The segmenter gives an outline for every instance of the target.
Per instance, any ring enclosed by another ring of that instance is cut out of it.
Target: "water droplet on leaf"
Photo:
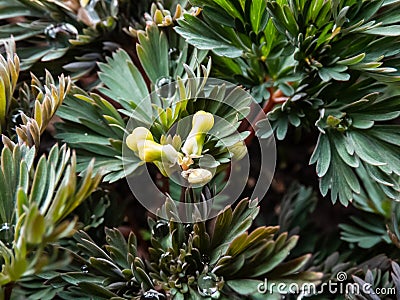
[[[89,272],[88,267],[87,265],[82,265],[81,267],[81,271],[84,273],[88,273]]]
[[[159,220],[154,227],[153,226],[152,233],[153,237],[158,238],[162,238],[168,235],[169,233],[169,225],[166,221],[160,220]]]
[[[188,238],[189,236],[193,231],[193,225],[191,224],[186,224],[184,225],[185,237]]]
[[[164,300],[166,299],[165,295],[153,289],[151,289],[142,294],[142,295],[140,299],[143,300]]]
[[[218,287],[219,280],[217,276],[213,273],[209,272],[210,273],[200,275],[197,282],[198,284],[198,290],[200,294],[201,295],[207,297],[214,297],[218,295],[219,294]]]
[[[44,32],[47,37],[51,39],[56,39],[62,37],[66,39],[76,38],[78,34],[78,30],[72,25],[68,23],[61,23],[56,25],[52,24],[51,24],[44,29]]]
[[[208,265],[210,262],[210,257],[208,255],[204,254],[203,253],[201,257],[201,261],[204,265]]]
[[[0,228],[0,240],[8,247],[12,245],[12,242],[14,238],[14,226],[9,224],[10,223],[3,223]]]
[[[162,99],[165,100],[170,100],[174,95],[176,91],[176,87],[175,84],[170,76],[165,76],[158,79],[155,85],[157,95]]]
[[[168,53],[170,60],[171,60],[175,61],[179,59],[179,54],[180,54],[177,48],[170,48],[168,52]]]

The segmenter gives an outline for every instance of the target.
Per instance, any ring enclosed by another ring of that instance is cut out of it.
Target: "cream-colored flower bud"
[[[165,159],[170,165],[173,165],[177,163],[178,159],[182,158],[182,154],[177,151],[172,145],[169,144],[161,146],[163,147],[163,151],[162,158],[164,163]]]
[[[170,145],[161,145],[151,140],[142,140],[137,143],[138,153],[139,157],[142,161],[149,162],[156,162],[154,161],[165,162],[170,164],[174,164],[178,161],[179,153]]]
[[[214,123],[214,118],[212,114],[204,111],[198,111],[198,112],[194,114],[192,122],[192,128],[191,132],[192,134],[201,133],[207,133],[213,127]]]
[[[241,160],[247,153],[247,148],[243,141],[240,141],[231,146],[229,148],[228,146],[228,151],[229,151],[233,159],[237,160]]]
[[[141,160],[147,162],[160,161],[162,156],[162,145],[150,140],[139,140],[136,145],[137,147],[138,155]]]
[[[181,173],[182,177],[183,177],[188,180],[188,181],[191,185],[198,186],[202,186],[206,184],[211,180],[213,176],[211,172],[209,170],[205,169],[197,168],[199,169],[190,169]]]
[[[153,141],[153,137],[151,133],[147,128],[143,127],[136,127],[132,132],[127,138],[126,141],[127,146],[132,150],[136,152],[138,151],[137,143],[140,141],[148,140]]]
[[[187,155],[195,157],[201,156],[204,140],[207,133],[213,127],[214,123],[214,118],[212,114],[204,111],[198,111],[193,117],[192,124],[192,128],[182,148],[183,153]]]

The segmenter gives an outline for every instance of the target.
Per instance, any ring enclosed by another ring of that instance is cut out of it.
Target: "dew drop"
[[[210,257],[208,255],[204,254],[202,254],[201,259],[201,263],[202,261],[203,265],[208,265],[210,262]]]
[[[174,83],[172,78],[169,76],[165,76],[160,78],[159,78],[156,83],[156,92],[159,97],[164,100],[170,100],[174,95],[176,91],[176,87]]]
[[[22,110],[18,110],[17,113],[13,114],[12,118],[12,122],[15,124],[21,124],[22,122],[22,115],[23,111]]]
[[[162,260],[166,259],[171,255],[170,252],[166,252],[162,254],[161,253],[160,259]]]
[[[14,238],[14,226],[9,224],[10,223],[3,223],[0,228],[0,240],[8,247],[12,245],[12,242]]]
[[[82,273],[88,273],[89,272],[88,267],[87,265],[82,265],[81,268]]]
[[[198,287],[198,291],[201,296],[210,297],[214,297],[218,295],[219,294],[218,287],[219,280],[217,276],[213,273],[210,272],[205,274],[200,275],[197,281]]]
[[[154,226],[152,230],[152,233],[153,237],[158,238],[163,238],[169,234],[169,225],[166,221],[160,220]]]
[[[185,224],[184,227],[185,235],[186,239],[188,239],[190,234],[193,232],[193,225],[191,224]]]
[[[180,54],[177,48],[170,48],[168,52],[168,53],[170,60],[175,61],[179,59],[179,54]]]
[[[142,300],[164,300],[166,299],[165,295],[153,289],[147,290],[149,291],[144,292],[140,298]]]
[[[56,25],[52,24],[48,25],[44,30],[45,35],[49,38],[53,40],[63,36],[64,37],[68,39],[72,38],[76,38],[78,34],[78,30],[72,25],[68,23],[61,23]]]

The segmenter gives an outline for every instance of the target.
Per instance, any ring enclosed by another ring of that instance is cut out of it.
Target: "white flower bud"
[[[137,143],[138,154],[140,159],[146,162],[153,162],[157,161],[162,162],[167,162],[171,164],[175,164],[178,160],[179,154],[171,145],[161,145],[151,140],[142,140]]]
[[[153,141],[153,137],[151,133],[147,128],[143,127],[136,127],[132,132],[126,139],[126,143],[128,147],[132,150],[136,152],[138,151],[137,143],[141,141],[148,140]]]
[[[197,168],[199,169],[190,169],[181,173],[182,177],[183,177],[188,180],[189,183],[195,186],[202,186],[206,184],[211,180],[213,176],[211,172],[209,170],[205,169]]]
[[[229,148],[228,146],[228,151],[229,151],[233,159],[237,160],[241,160],[247,153],[247,148],[243,141],[240,141],[231,146]]]
[[[213,127],[214,123],[214,118],[212,114],[204,111],[198,111],[193,117],[192,124],[192,128],[182,148],[182,152],[189,156],[196,157],[200,157],[202,152],[204,140],[207,133]]]

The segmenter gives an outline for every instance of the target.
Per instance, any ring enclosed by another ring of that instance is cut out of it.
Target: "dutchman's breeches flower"
[[[153,162],[157,161],[162,162],[167,162],[171,164],[175,164],[178,160],[179,154],[173,147],[172,145],[161,145],[153,141],[147,140],[142,140],[137,143],[138,153],[139,157],[142,161],[149,162]]]
[[[132,133],[128,136],[126,142],[128,147],[136,153],[142,161],[147,162],[163,162],[168,163],[172,165],[176,163],[179,157],[181,156],[175,149],[172,145],[161,145],[153,140],[153,137],[149,130],[143,127],[139,127],[134,129]]]
[[[206,184],[212,179],[213,175],[209,170],[201,168],[195,168],[189,169],[190,166],[194,164],[194,158],[198,158],[202,156],[203,146],[206,135],[214,125],[214,118],[212,114],[204,111],[199,111],[193,115],[192,128],[181,150],[185,155],[179,152],[170,144],[162,145],[154,141],[152,134],[146,127],[138,127],[133,130],[131,134],[127,137],[126,142],[127,146],[144,162],[150,162],[156,165],[164,176],[168,176],[174,165],[178,164],[183,172],[180,174],[192,185],[197,186]],[[232,152],[237,149],[237,146]]]
[[[136,127],[132,132],[126,139],[126,143],[129,148],[135,152],[139,151],[138,150],[137,143],[144,140],[154,141],[153,137],[151,133],[147,128],[143,127]]]
[[[182,152],[186,155],[192,157],[200,157],[203,149],[203,145],[205,137],[208,131],[213,127],[214,123],[214,118],[212,114],[204,111],[198,111],[193,117],[192,124],[192,128],[182,148]]]

